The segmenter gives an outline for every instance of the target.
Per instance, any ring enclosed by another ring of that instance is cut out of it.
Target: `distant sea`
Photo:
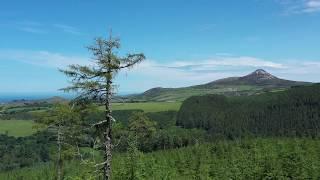
[[[47,99],[56,96],[62,97],[67,99],[71,99],[75,97],[76,96],[75,94],[63,93],[59,92],[47,93],[40,92],[36,93],[37,92],[29,93],[1,93],[0,91],[0,103],[5,103],[10,102],[16,100],[23,100],[21,99],[28,100],[36,100]],[[124,96],[130,94],[134,94],[137,92],[120,92],[116,95]]]

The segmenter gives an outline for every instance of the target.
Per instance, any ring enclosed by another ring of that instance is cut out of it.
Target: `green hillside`
[[[178,111],[181,105],[181,103],[179,102],[143,102],[141,103],[113,103],[112,105],[112,109],[115,110],[142,110],[145,112],[155,112],[168,111],[172,110],[173,111]]]
[[[263,70],[259,69],[248,75],[241,77],[232,77],[218,80],[205,84],[187,87],[179,88],[160,88],[162,87],[153,88],[141,94],[125,97],[126,100],[145,101],[183,101],[189,97],[194,96],[210,94],[216,94],[230,96],[245,96],[259,94],[272,91],[281,91],[289,88],[293,86],[310,84],[306,82],[300,82],[281,79],[274,76]]]
[[[178,88],[157,88],[149,90],[146,92],[142,94],[135,97],[137,100],[152,101],[182,101],[189,97],[198,95],[215,94],[221,94],[233,96],[240,95],[246,95],[255,94],[263,91],[263,88],[258,86],[244,85],[220,85],[213,88],[198,88],[194,87]]]

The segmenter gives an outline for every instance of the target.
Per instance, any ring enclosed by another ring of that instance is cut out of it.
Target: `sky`
[[[58,67],[64,69],[70,64],[88,64],[92,56],[86,47],[92,44],[95,37],[107,37],[111,27],[113,34],[121,39],[121,47],[119,54],[143,52],[147,58],[143,63],[128,71],[123,72],[118,75],[116,81],[119,93],[134,93],[141,92],[154,87],[180,87],[206,83],[222,78],[233,76],[241,76],[261,68],[281,78],[303,81],[320,82],[320,0],[247,0],[243,1],[227,0],[220,1],[204,0],[70,0],[30,0],[26,1],[16,0],[6,0],[1,2],[0,11],[0,93],[57,93],[59,89],[68,86],[68,79],[58,71]]]

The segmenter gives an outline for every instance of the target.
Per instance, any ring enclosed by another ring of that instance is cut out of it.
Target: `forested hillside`
[[[136,150],[131,150],[126,153],[118,153],[114,154],[113,175],[113,179],[118,180],[129,179],[164,180],[162,179],[173,180],[210,179],[218,180],[241,179],[245,180],[258,179],[320,179],[320,155],[318,151],[320,147],[320,140],[287,138],[265,139],[258,138],[238,141],[219,141],[214,143],[208,144],[197,145],[189,147],[148,153],[142,153]],[[24,168],[7,172],[0,172],[0,179],[9,180],[14,180],[18,179],[29,180],[41,179],[52,180],[56,179],[53,163],[47,163],[28,168]],[[93,168],[85,164],[74,161],[70,161],[65,164],[65,179],[82,179],[87,180],[96,179],[95,174],[90,172]]]
[[[319,136],[320,118],[320,84],[314,84],[316,85],[294,87],[286,91],[276,92],[244,97],[227,97],[219,95],[211,95],[191,97],[183,103],[178,114],[177,125],[186,128],[200,128],[208,130],[212,136],[221,136],[229,138],[235,138],[249,135],[258,136],[306,136],[315,137]]]

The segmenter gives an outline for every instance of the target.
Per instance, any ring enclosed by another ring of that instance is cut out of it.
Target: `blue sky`
[[[277,76],[287,79],[320,82],[320,0],[247,0],[243,1],[227,0],[220,1],[204,0],[106,0],[62,0],[48,1],[30,0],[26,1],[12,0],[2,1],[0,8],[0,93],[26,93],[30,92],[53,93],[58,89],[67,86],[67,79],[56,68],[64,68],[69,64],[87,64],[91,56],[85,47],[92,43],[94,37],[107,35],[109,29],[113,28],[114,35],[121,37],[122,45],[120,53],[124,54],[128,52],[144,52],[148,60],[132,70],[119,74],[117,81],[120,93],[141,92],[153,87],[179,87],[203,83],[230,76],[241,76],[259,68],[263,68]]]

